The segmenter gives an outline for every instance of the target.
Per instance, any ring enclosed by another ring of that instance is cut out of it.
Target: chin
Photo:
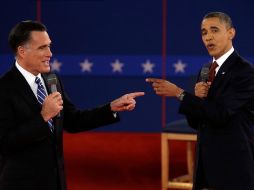
[[[215,52],[214,52],[208,52],[210,56],[215,57],[216,59],[217,55]]]
[[[50,68],[46,69],[45,69],[40,72],[42,73],[49,73],[50,72]]]

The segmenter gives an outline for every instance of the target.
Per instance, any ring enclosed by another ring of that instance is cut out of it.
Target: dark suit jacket
[[[190,126],[194,128],[198,129],[198,140],[197,155],[194,179],[194,190],[200,190],[201,186],[206,183],[214,190],[254,190],[254,69],[252,65],[243,59],[234,51],[223,64],[219,70],[214,81],[211,86],[207,98],[201,99],[191,94],[187,93],[180,106],[179,112],[186,115]]]
[[[61,82],[58,80],[57,90],[62,93],[64,109],[61,113],[60,118],[54,118],[55,131],[53,135],[49,129],[48,125],[43,119],[40,113],[41,107],[27,82],[15,66],[11,70],[4,75],[0,80],[0,190],[7,190],[66,190],[64,171],[63,146],[63,142],[62,137],[64,129],[69,132],[77,132],[91,129],[118,121],[119,117],[115,118],[111,112],[109,104],[90,110],[81,111],[76,109],[67,97],[62,88]],[[47,89],[49,93],[51,89]]]

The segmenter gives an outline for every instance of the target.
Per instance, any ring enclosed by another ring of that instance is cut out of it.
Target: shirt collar
[[[219,58],[216,60],[214,59],[216,58],[213,58],[213,62],[216,61],[219,66],[220,67],[232,53],[233,53],[234,49],[232,46],[231,49]]]
[[[18,62],[16,60],[15,65],[17,68],[21,73],[24,77],[30,86],[34,84],[35,80],[36,77],[39,77],[42,81],[42,77],[40,73],[36,76],[34,76],[33,74],[26,70],[21,66],[20,66]]]

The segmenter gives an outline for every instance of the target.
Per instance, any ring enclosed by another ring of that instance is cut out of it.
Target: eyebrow
[[[213,26],[209,27],[209,29],[218,29],[220,28],[216,26]],[[202,31],[208,30],[205,28],[201,28],[201,32]]]
[[[219,27],[215,26],[211,26],[210,29],[219,29]]]

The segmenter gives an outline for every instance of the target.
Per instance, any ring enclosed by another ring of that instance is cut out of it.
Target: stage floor
[[[142,190],[161,190],[161,140],[160,133],[148,133],[104,132],[82,132],[84,133],[72,134],[64,133],[64,143],[65,161],[67,180],[68,190]],[[172,154],[171,171],[175,176],[186,173],[185,163],[186,153],[185,144],[181,142],[173,142],[171,145]]]

